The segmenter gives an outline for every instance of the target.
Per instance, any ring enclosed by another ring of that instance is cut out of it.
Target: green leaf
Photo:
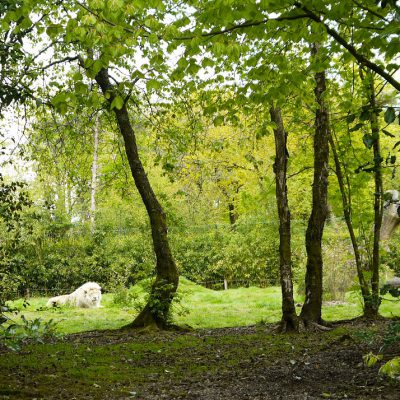
[[[63,30],[63,28],[59,25],[51,25],[47,27],[46,31],[47,35],[51,37],[55,37],[60,34]]]
[[[205,57],[202,61],[201,65],[202,65],[203,68],[209,67],[213,67],[214,66],[214,62],[209,58]]]
[[[80,94],[85,94],[87,92],[88,88],[88,86],[82,82],[80,81],[79,81],[75,83],[75,91]]]
[[[110,9],[114,10],[118,10],[122,8],[124,4],[123,0],[109,0],[109,5]]]
[[[146,82],[147,91],[148,90],[157,90],[161,88],[161,84],[158,80],[154,79],[151,79]]]
[[[388,376],[391,378],[395,378],[399,376],[400,376],[400,357],[395,357],[382,366],[379,371],[379,374],[383,374]]]
[[[372,147],[376,140],[371,134],[365,134],[363,137],[363,142],[365,146],[369,149]]]
[[[188,66],[189,62],[186,57],[183,57],[179,59],[177,64],[179,68],[184,69]]]
[[[60,92],[53,97],[51,101],[52,104],[57,107],[60,103],[64,103],[66,102],[67,94],[64,92]]]
[[[159,40],[158,36],[154,33],[151,33],[148,37],[148,39],[149,43],[154,44],[158,42]]]
[[[363,359],[364,363],[367,367],[371,367],[375,365],[378,361],[382,360],[382,355],[380,354],[376,355],[371,352],[363,356]]]
[[[386,66],[386,67],[388,71],[395,70],[397,70],[399,67],[399,65],[394,63],[391,63]]]
[[[359,119],[361,120],[359,121],[366,121],[370,119],[370,111],[367,107],[365,110],[364,108],[360,115]]]
[[[120,96],[116,96],[111,103],[110,109],[113,110],[115,107],[117,110],[121,110],[124,104],[124,101],[122,97]]]
[[[224,117],[222,116],[218,116],[214,118],[213,122],[214,126],[219,126],[223,124],[224,122]]]
[[[221,55],[225,53],[226,47],[223,43],[219,42],[215,42],[213,45],[213,49],[216,55]]]
[[[394,122],[395,118],[396,118],[395,109],[392,107],[388,107],[386,111],[385,110],[384,118],[385,122],[389,124],[393,122]]]
[[[351,132],[357,131],[359,130],[363,127],[363,123],[359,123],[357,124],[352,128],[348,131]]]
[[[94,61],[94,62],[92,66],[92,70],[94,74],[96,74],[100,71],[103,66],[103,64],[101,60],[98,60]]]
[[[75,81],[81,81],[83,80],[83,76],[81,72],[75,72],[72,77],[74,80]]]
[[[238,60],[240,56],[240,46],[237,44],[230,44],[227,48],[227,52],[230,57],[234,60]]]
[[[188,74],[192,74],[193,75],[197,73],[200,69],[200,65],[199,67],[194,61],[192,64],[191,62],[187,70]]]
[[[93,9],[99,9],[103,7],[104,5],[104,1],[102,0],[91,0],[89,4],[89,6]]]

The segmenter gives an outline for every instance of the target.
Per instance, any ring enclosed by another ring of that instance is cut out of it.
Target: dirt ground
[[[2,351],[0,359],[0,399],[134,399],[147,400],[170,399],[217,400],[295,399],[302,400],[327,399],[400,400],[400,382],[387,379],[378,375],[379,365],[369,369],[363,365],[362,356],[372,350],[376,352],[382,344],[383,334],[389,322],[385,321],[378,325],[346,324],[327,332],[292,335],[271,334],[271,326],[259,326],[196,331],[184,333],[124,332],[119,331],[93,332],[67,336],[61,344],[45,345],[44,350],[34,344],[17,355]],[[400,354],[400,342],[385,350],[384,360]]]

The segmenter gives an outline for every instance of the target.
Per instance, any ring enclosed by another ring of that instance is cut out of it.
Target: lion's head
[[[93,282],[87,282],[79,288],[74,292],[78,307],[86,307],[91,308],[96,307],[100,307],[100,303],[102,295],[101,292],[101,287],[97,283]]]
[[[94,288],[88,288],[90,289],[85,289],[84,292],[85,298],[94,305],[98,305],[100,303],[101,299],[101,287],[100,289]]]

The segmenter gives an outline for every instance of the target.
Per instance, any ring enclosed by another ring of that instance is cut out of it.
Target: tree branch
[[[44,66],[39,69],[43,70],[47,69],[55,65],[61,64],[66,62],[70,62],[78,60],[80,60],[80,56],[75,56],[71,57],[65,57],[65,58],[54,61],[45,66]]]
[[[364,5],[355,0],[352,1],[361,9],[370,13],[378,18],[383,20],[387,22],[389,21],[386,18],[375,11]]]
[[[375,72],[387,81],[400,92],[400,82],[395,79],[381,67],[368,59],[357,51],[355,47],[347,42],[337,31],[329,27],[325,22],[321,20],[319,16],[297,1],[293,4],[300,9],[306,12],[307,16],[311,19],[320,24],[324,26],[328,34],[353,55],[354,58],[361,64],[367,67],[371,70]]]
[[[110,26],[115,27],[118,25],[114,23],[103,17],[94,11],[84,4],[78,1],[75,2],[82,8],[88,12],[93,15],[99,20],[103,21],[104,22]],[[126,32],[137,35],[135,34],[137,33],[133,30],[126,27],[122,27]],[[138,26],[146,32],[149,33],[142,24]]]
[[[288,175],[287,178],[288,179],[289,179],[302,173],[306,171],[310,170],[314,168],[313,166],[306,166],[302,168],[298,171]]]
[[[225,29],[212,31],[207,33],[199,34],[200,37],[211,37],[228,33],[241,29],[253,27],[265,24],[270,21],[287,21],[301,19],[309,16],[305,14],[300,14],[302,15],[283,16],[275,18],[268,18],[258,21],[246,21],[244,22]],[[192,40],[196,35],[195,36],[179,37],[178,40]]]

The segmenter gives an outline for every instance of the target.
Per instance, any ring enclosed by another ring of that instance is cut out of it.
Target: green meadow
[[[281,296],[279,287],[260,288],[256,287],[230,289],[222,291],[215,291],[195,284],[182,277],[177,299],[173,308],[173,319],[176,324],[183,326],[187,325],[195,329],[200,329],[245,326],[260,323],[271,323],[279,321],[281,313]],[[9,304],[21,310],[21,314],[28,319],[40,318],[43,322],[51,319],[56,322],[58,331],[65,334],[96,330],[117,329],[132,321],[136,315],[139,307],[144,298],[144,288],[139,285],[126,290],[122,293],[107,293],[102,296],[102,308],[96,309],[81,309],[68,307],[54,308],[46,308],[47,297],[30,298],[27,305],[22,298]],[[323,318],[328,321],[334,321],[353,318],[361,314],[361,300],[358,294],[354,292],[348,292],[345,302],[325,302],[323,308]],[[400,302],[386,294],[380,309],[381,314],[387,317],[400,316]],[[300,305],[303,299],[299,295],[295,301]]]

